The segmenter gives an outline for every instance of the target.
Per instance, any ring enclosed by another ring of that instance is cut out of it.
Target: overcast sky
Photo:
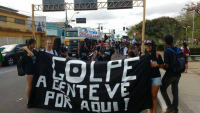
[[[135,7],[131,9],[111,10],[101,9],[93,11],[79,11],[80,13],[74,16],[72,20],[76,18],[87,18],[87,23],[85,24],[81,24],[71,23],[72,27],[79,26],[97,28],[98,24],[96,23],[101,23],[105,27],[104,32],[109,32],[108,29],[115,29],[117,34],[121,35],[119,36],[125,35],[125,31],[123,31],[123,27],[130,26],[134,25],[142,21],[143,17],[143,8],[141,7]],[[157,18],[163,16],[167,16],[172,17],[176,16],[180,14],[182,8],[186,6],[184,5],[192,2],[196,2],[199,0],[146,0],[147,2],[146,7],[146,19],[152,19]],[[32,13],[31,4],[42,4],[42,0],[0,0],[0,5],[18,10],[20,11],[18,12],[26,15],[31,16]],[[48,12],[36,11],[34,16],[47,16],[47,21],[51,22],[60,21],[65,21],[65,13],[64,11],[60,12]],[[70,18],[71,20],[72,15],[76,12],[72,10],[68,10],[67,12],[69,20]],[[65,2],[71,3],[75,0],[65,0]],[[98,2],[103,2],[107,0],[105,0],[98,0]]]

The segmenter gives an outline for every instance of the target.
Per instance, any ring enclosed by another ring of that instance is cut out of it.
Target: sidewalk
[[[179,113],[200,113],[200,76],[194,73],[189,70],[188,69],[188,73],[183,73],[181,78],[179,82]],[[169,95],[170,99],[174,98],[173,97],[171,91],[171,86],[169,86],[167,91]],[[166,107],[165,101],[164,103],[163,100],[160,105]],[[165,71],[161,69],[161,75],[164,75]],[[160,99],[158,100],[162,100],[162,96],[158,98]]]

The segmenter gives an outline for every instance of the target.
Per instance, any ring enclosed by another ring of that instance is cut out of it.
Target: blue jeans
[[[174,109],[177,113],[178,111],[178,86],[180,78],[181,77],[168,77],[170,78],[164,77],[162,80],[162,84],[160,88],[161,93],[165,101],[167,106],[168,106],[168,109]],[[167,89],[170,84],[172,88],[171,87],[172,91],[173,97],[173,102],[171,102],[169,97],[167,93]]]

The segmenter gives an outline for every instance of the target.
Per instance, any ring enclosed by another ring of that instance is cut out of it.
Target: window
[[[22,19],[18,19],[16,18],[14,19],[15,23],[25,25],[25,20]]]
[[[7,17],[2,15],[0,15],[0,21],[7,22]]]
[[[78,32],[76,31],[67,31],[66,33],[66,37],[78,37]]]

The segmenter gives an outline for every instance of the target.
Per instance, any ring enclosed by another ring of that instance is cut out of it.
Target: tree
[[[165,34],[162,28],[164,28],[169,25],[169,26],[174,25],[178,26],[179,25],[180,25],[178,21],[173,18],[167,17],[159,17],[161,18],[156,18],[152,20],[146,20],[145,25],[145,35],[148,35],[148,37],[155,37],[159,39],[163,39]],[[136,25],[131,27],[127,33],[129,36],[133,30],[139,32],[141,35],[142,31],[142,27],[143,23],[142,20],[140,23]]]
[[[165,35],[170,35],[174,37],[173,42],[174,45],[183,33],[182,30],[183,29],[181,25],[178,25],[174,24],[172,25],[167,25],[166,27],[162,28],[162,32],[163,31]]]

